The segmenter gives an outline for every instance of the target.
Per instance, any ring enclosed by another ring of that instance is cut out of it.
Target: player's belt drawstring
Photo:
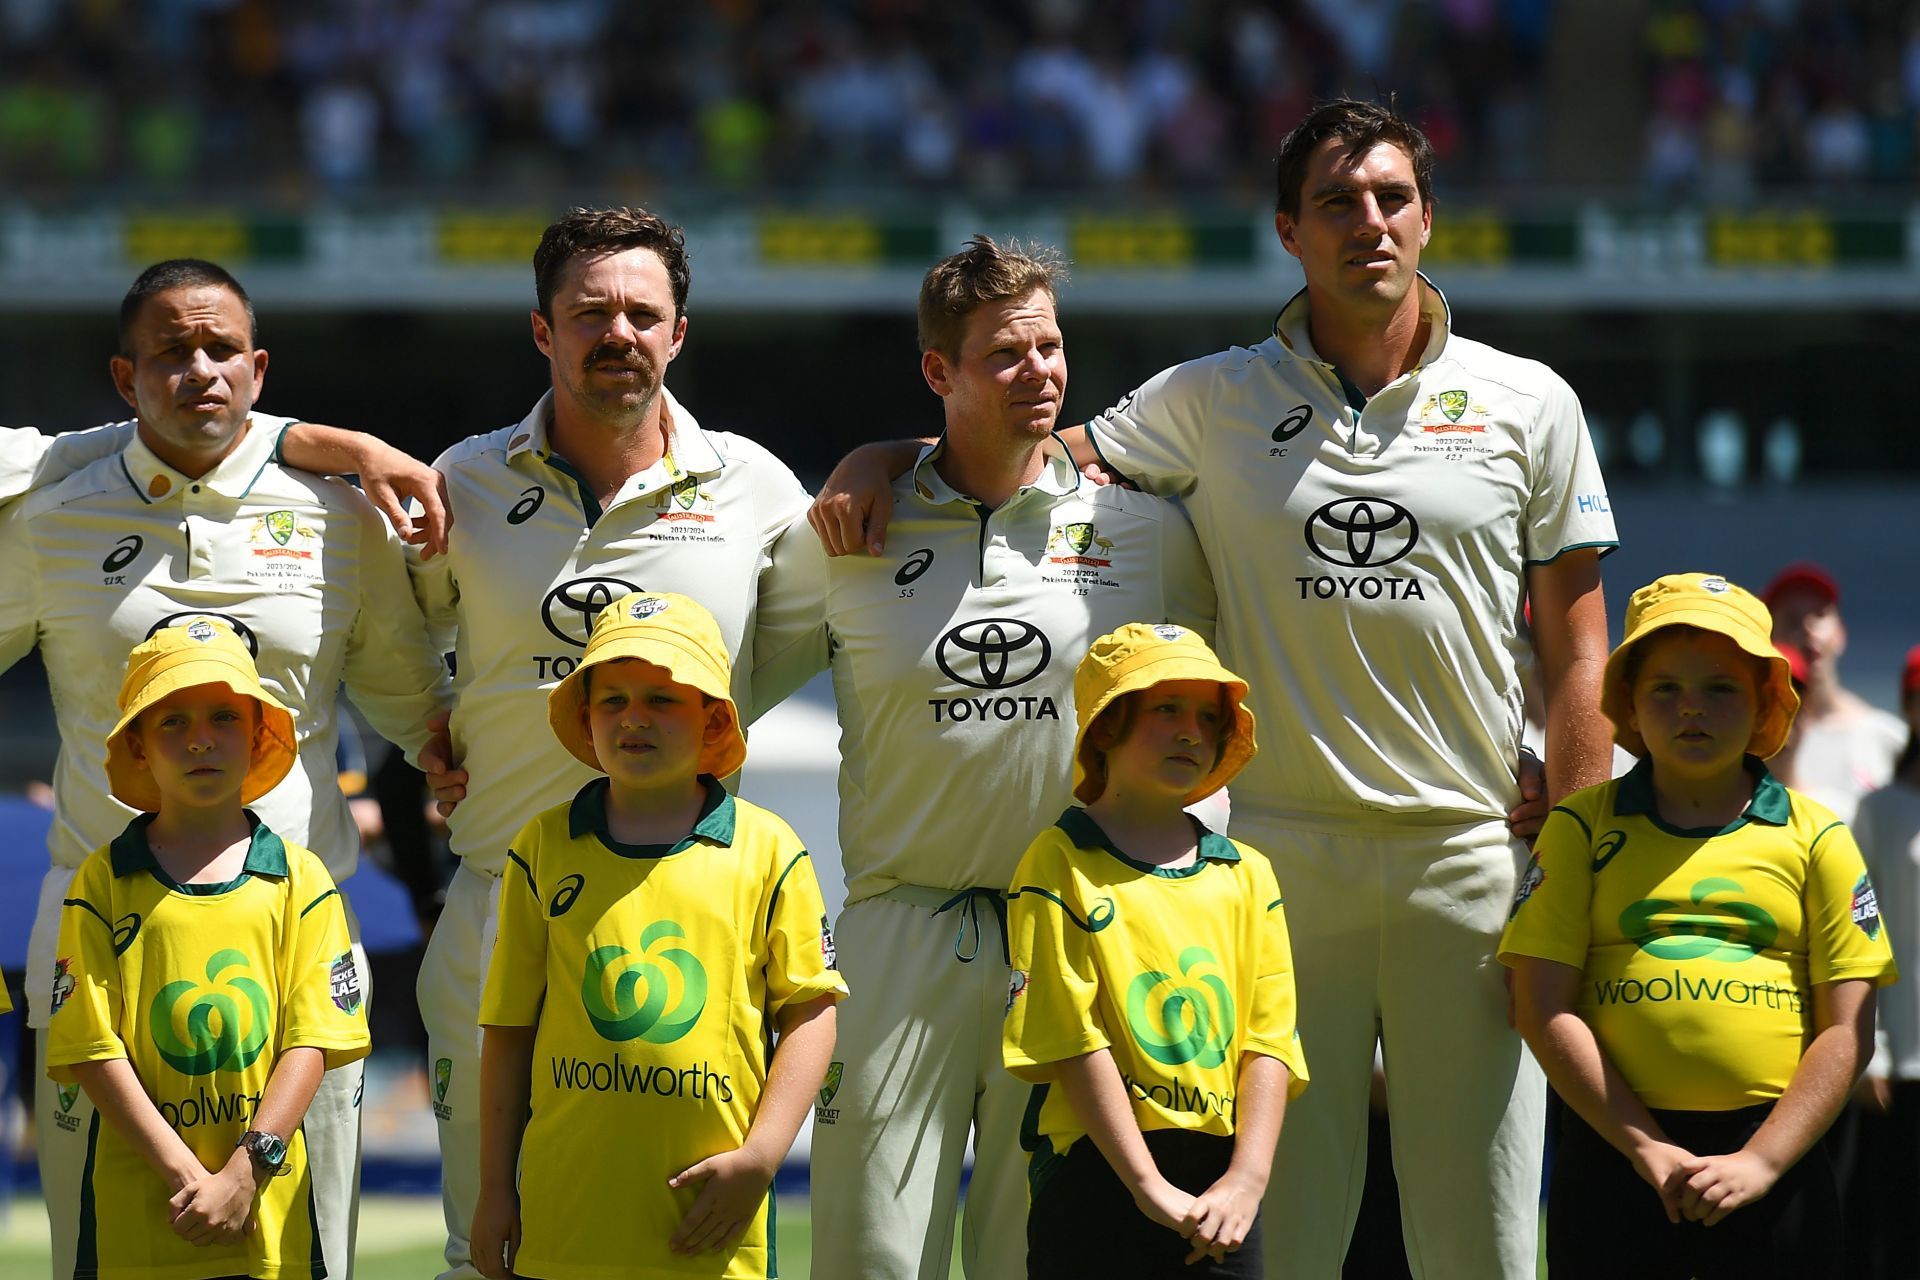
[[[962,912],[954,943],[954,955],[964,963],[971,963],[979,953],[982,931],[978,904],[984,899],[997,919],[1004,963],[1010,964],[1010,951],[1007,936],[1007,909],[1004,894],[994,889],[973,887],[956,892],[932,912],[934,918],[957,906]],[[972,936],[972,947],[965,949],[970,928]]]

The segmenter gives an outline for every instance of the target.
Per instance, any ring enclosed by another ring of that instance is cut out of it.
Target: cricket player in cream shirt
[[[1009,992],[1004,896],[1027,844],[1071,802],[1074,668],[1096,637],[1129,621],[1174,621],[1211,635],[1214,595],[1192,526],[1175,503],[1083,479],[1067,462],[1040,453],[1065,391],[1066,363],[1053,300],[1058,260],[979,238],[929,271],[920,296],[922,371],[944,406],[946,431],[894,483],[895,518],[886,554],[831,559],[812,545],[824,617],[797,646],[779,650],[773,625],[762,627],[755,688],[781,688],[830,662],[841,730],[840,839],[849,903],[834,927],[840,967],[848,983],[835,1056],[816,1114],[811,1168],[814,1274],[880,1280],[945,1278],[968,1136],[975,1149],[960,1252],[967,1275],[983,1280],[1025,1275],[1027,1186],[1019,1129],[1030,1091],[1002,1066],[1001,1033]]]
[[[1171,367],[1086,426],[1085,437],[1111,468],[1153,492],[1183,496],[1192,513],[1221,598],[1220,657],[1249,680],[1263,751],[1234,786],[1234,836],[1268,852],[1286,894],[1313,1088],[1289,1114],[1266,1204],[1269,1276],[1337,1276],[1358,1206],[1374,1040],[1382,1044],[1408,1255],[1417,1277],[1531,1277],[1535,1263],[1544,1081],[1507,1022],[1503,982],[1493,958],[1524,850],[1503,821],[1520,796],[1515,770],[1523,720],[1521,673],[1538,659],[1547,706],[1548,790],[1553,799],[1607,776],[1608,743],[1596,696],[1607,640],[1596,557],[1616,542],[1608,501],[1576,396],[1549,368],[1456,336],[1444,297],[1416,269],[1430,224],[1431,151],[1417,129],[1376,104],[1334,102],[1317,109],[1281,149],[1279,232],[1308,280],[1264,342]],[[1524,639],[1520,614],[1532,597],[1533,643]]]
[[[133,813],[108,794],[104,741],[118,717],[119,676],[130,650],[160,628],[204,617],[223,620],[250,644],[265,686],[295,713],[301,765],[252,806],[269,827],[318,854],[337,883],[352,875],[360,849],[356,827],[333,775],[341,684],[377,730],[413,754],[425,743],[445,675],[411,592],[399,540],[369,503],[348,485],[284,467],[274,459],[284,421],[248,412],[264,377],[267,353],[253,344],[251,307],[237,282],[215,265],[188,260],[151,267],[133,286],[114,371],[121,391],[141,414],[133,426],[83,433],[46,449],[16,448],[29,475],[42,468],[36,488],[6,507],[0,522],[0,669],[39,647],[49,678],[62,741],[54,778],[57,807],[49,838],[51,860],[29,945],[30,1023],[43,1028],[57,981],[55,937],[68,880],[86,856],[118,835]],[[317,1219],[332,1274],[349,1275],[357,1194],[361,1063],[329,1071],[307,1115]],[[51,1087],[39,1094],[40,1157],[56,1263],[70,1273],[91,1108],[80,1095],[65,1109]],[[89,454],[96,458],[57,482],[48,474]],[[368,990],[364,958],[355,947],[362,991]]]
[[[594,775],[544,730],[548,692],[575,668],[600,609],[634,590],[674,592],[696,599],[714,615],[734,666],[737,706],[750,706],[747,659],[758,612],[790,609],[779,584],[801,580],[775,566],[778,545],[809,499],[791,472],[765,449],[738,435],[706,431],[661,381],[684,336],[688,268],[681,232],[642,209],[577,210],[549,226],[534,260],[540,307],[533,314],[534,339],[551,364],[552,387],[519,423],[456,443],[437,459],[454,519],[445,556],[413,559],[414,588],[436,638],[454,657],[450,758],[471,782],[435,785],[444,800],[458,800],[448,822],[459,864],[421,968],[417,997],[429,1040],[432,1097],[441,1146],[447,1277],[475,1277],[468,1237],[479,1190],[479,1008],[496,929],[499,887],[510,841],[528,820],[570,797]],[[803,526],[785,541],[814,541]]]

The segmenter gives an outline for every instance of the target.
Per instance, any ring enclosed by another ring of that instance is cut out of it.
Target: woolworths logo
[[[251,968],[247,957],[239,950],[227,949],[215,953],[204,968],[210,990],[184,980],[166,984],[155,996],[149,1011],[149,1027],[156,1050],[165,1062],[183,1075],[207,1075],[219,1070],[242,1071],[255,1061],[266,1046],[273,1010],[266,990],[258,981],[242,973],[222,978],[231,970]]]
[[[656,1044],[669,1044],[685,1036],[698,1021],[706,1003],[707,979],[704,966],[692,952],[674,941],[686,937],[683,928],[669,919],[649,924],[640,936],[641,954],[637,956],[624,947],[613,945],[599,947],[588,956],[581,991],[584,1008],[595,1031],[606,1040],[619,1042],[640,1039]]]
[[[1712,876],[1693,885],[1685,904],[1657,898],[1636,901],[1622,912],[1618,920],[1623,934],[1648,954],[1666,960],[1712,959],[1739,964],[1773,945],[1779,929],[1771,914],[1749,902],[1726,895],[1744,892],[1739,882]]]
[[[1204,947],[1189,947],[1179,955],[1180,978],[1158,970],[1144,971],[1129,984],[1126,1000],[1128,1028],[1143,1054],[1166,1066],[1179,1066],[1194,1062],[1206,1069],[1224,1064],[1235,1027],[1235,1007],[1229,987],[1216,973],[1203,973],[1183,981],[1197,969],[1218,968],[1217,958]]]

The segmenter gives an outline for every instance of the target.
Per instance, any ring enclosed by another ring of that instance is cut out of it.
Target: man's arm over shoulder
[[[51,436],[32,428],[0,428],[0,502],[54,483],[102,458],[121,452],[134,434],[134,423],[129,420]]]

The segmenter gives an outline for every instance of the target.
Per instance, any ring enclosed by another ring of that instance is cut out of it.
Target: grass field
[[[440,1203],[437,1196],[370,1196],[363,1202],[355,1280],[427,1280],[441,1269]],[[46,1275],[49,1256],[45,1215],[37,1198],[14,1199],[0,1222],[0,1275],[12,1280],[35,1280]],[[778,1255],[782,1280],[809,1280],[811,1233],[807,1199],[803,1195],[782,1196],[777,1207]],[[961,1276],[956,1255],[950,1275]]]

